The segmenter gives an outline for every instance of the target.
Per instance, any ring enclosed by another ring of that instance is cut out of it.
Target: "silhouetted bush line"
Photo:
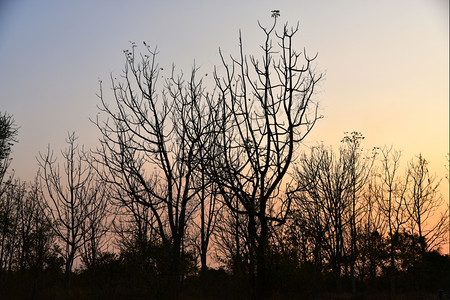
[[[269,299],[312,299],[317,298],[324,299],[348,299],[356,297],[379,299],[389,295],[401,300],[406,294],[416,299],[436,299],[440,290],[448,289],[450,280],[450,261],[447,256],[443,256],[434,251],[425,255],[423,261],[409,271],[399,272],[396,276],[396,290],[394,294],[389,293],[389,276],[381,275],[376,278],[376,282],[358,281],[359,291],[355,294],[351,294],[351,279],[347,277],[342,277],[342,291],[338,292],[335,287],[335,279],[333,273],[321,273],[315,280],[311,276],[311,269],[306,266],[302,268],[288,262],[274,266],[271,272],[273,291]],[[35,283],[32,273],[28,271],[7,273],[3,272],[1,277],[2,299],[158,299],[165,298],[165,292],[172,287],[164,286],[159,275],[151,272],[146,272],[141,269],[132,269],[125,262],[115,259],[108,262],[103,262],[94,270],[78,271],[73,275],[71,289],[66,289],[62,270],[49,270],[43,271]],[[231,274],[222,269],[216,270],[212,269],[207,272],[205,277],[201,278],[198,274],[187,275],[183,282],[183,291],[180,295],[181,299],[245,299],[249,297],[248,284],[245,278],[238,280]],[[33,284],[37,288],[33,292]]]

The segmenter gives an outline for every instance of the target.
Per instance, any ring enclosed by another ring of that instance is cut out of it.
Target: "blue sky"
[[[351,1],[220,1],[85,1],[18,0],[2,2],[0,9],[0,111],[12,114],[20,127],[19,142],[14,149],[12,166],[17,176],[25,180],[32,179],[37,169],[36,156],[49,145],[56,150],[63,148],[67,132],[75,131],[86,148],[95,147],[98,132],[88,119],[96,115],[98,80],[108,83],[110,74],[119,75],[124,65],[123,50],[129,47],[129,41],[143,42],[158,46],[160,65],[169,69],[173,62],[187,74],[194,62],[206,73],[211,73],[214,64],[219,64],[218,47],[227,55],[237,52],[239,30],[241,28],[246,52],[257,55],[262,35],[257,26],[257,19],[263,24],[271,24],[270,11],[278,8],[281,12],[280,22],[299,23],[300,30],[294,46],[312,54],[318,52],[316,71],[326,73],[316,96],[324,117],[306,140],[309,145],[321,140],[327,144],[337,144],[346,131],[361,131],[366,136],[365,147],[391,145],[404,151],[404,161],[408,160],[420,152],[431,161],[433,170],[442,176],[445,172],[446,155],[449,151],[449,59],[448,0]]]

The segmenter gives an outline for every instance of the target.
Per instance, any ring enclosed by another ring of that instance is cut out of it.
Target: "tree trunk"
[[[261,231],[259,239],[259,242],[257,250],[257,275],[256,279],[257,287],[257,299],[264,299],[270,297],[270,284],[267,279],[267,262],[266,257],[267,259],[268,237],[268,228],[267,219],[263,216],[258,216],[261,224]]]

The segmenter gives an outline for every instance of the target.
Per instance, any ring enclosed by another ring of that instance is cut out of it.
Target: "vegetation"
[[[125,69],[121,79],[111,78],[112,95],[107,95],[101,82],[99,113],[93,122],[101,134],[98,147],[90,152],[77,144],[75,134],[69,134],[66,148],[58,158],[50,149],[38,156],[40,169],[33,183],[22,182],[8,171],[11,148],[16,141],[17,129],[11,116],[0,114],[0,281],[1,297],[20,299],[284,299],[374,297],[417,295],[433,297],[450,293],[450,258],[438,252],[446,240],[448,218],[438,188],[441,181],[429,172],[427,160],[421,155],[409,162],[402,174],[400,153],[391,147],[366,151],[362,145],[364,138],[360,132],[346,133],[337,151],[321,144],[306,151],[301,144],[319,118],[314,90],[321,77],[314,69],[315,58],[294,50],[292,41],[299,28],[285,26],[276,32],[278,11],[273,11],[273,24],[267,28],[260,25],[264,35],[261,58],[245,55],[241,37],[238,56],[227,59],[220,53],[222,64],[214,73],[215,88],[210,92],[194,66],[187,79],[173,68],[171,77],[162,79],[157,61],[157,51],[144,43],[146,53],[138,53],[136,43],[125,54]]]

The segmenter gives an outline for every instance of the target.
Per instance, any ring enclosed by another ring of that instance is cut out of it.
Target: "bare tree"
[[[370,186],[374,189],[370,192],[375,195],[379,212],[380,212],[386,225],[389,242],[388,257],[389,255],[389,266],[388,271],[390,280],[391,292],[395,292],[396,253],[402,229],[409,220],[408,213],[406,207],[406,200],[409,178],[408,174],[404,179],[399,174],[399,170],[401,154],[400,152],[392,149],[392,147],[388,148],[384,147],[380,152],[381,166],[376,171],[377,175],[375,183]]]
[[[284,226],[283,237],[280,244],[292,261],[299,263],[301,268],[312,264],[312,276],[313,290],[317,290],[318,279],[323,271],[327,270],[326,266],[329,261],[329,253],[326,239],[329,239],[329,218],[325,217],[325,212],[321,198],[309,196],[307,192],[298,190],[288,192],[288,197],[290,197],[292,202],[292,208],[286,226]],[[294,180],[299,178],[294,177]]]
[[[11,161],[10,155],[12,150],[12,146],[17,142],[18,129],[12,116],[5,113],[0,113],[0,196],[3,194],[5,187],[12,181],[13,175],[12,173],[7,180],[5,177],[8,169],[10,165]]]
[[[204,189],[205,181],[195,179],[201,167],[201,159],[204,153],[203,141],[208,132],[209,105],[201,105],[211,100],[211,96],[204,92],[201,79],[196,79],[197,69],[194,67],[188,80],[184,80],[182,75],[175,75],[174,69],[159,90],[158,82],[162,70],[155,61],[157,52],[146,45],[147,52],[139,56],[135,51],[136,45],[132,43],[132,49],[125,52],[126,63],[123,76],[124,83],[111,78],[114,94],[112,107],[103,95],[102,87],[99,96],[101,100],[100,110],[106,117],[105,122],[98,119],[94,121],[102,134],[101,145],[97,152],[97,161],[105,166],[105,171],[102,176],[104,180],[113,186],[118,194],[114,195],[125,207],[144,206],[150,208],[151,228],[159,237],[165,249],[167,265],[164,272],[172,287],[169,292],[178,293],[181,287],[183,273],[182,260],[187,227],[192,216],[199,204],[198,199],[205,199],[200,193]]]
[[[236,198],[233,202],[235,210],[226,209],[226,205],[222,207],[217,216],[217,229],[214,235],[216,259],[227,266],[237,281],[241,281],[248,272],[247,268],[250,259],[249,242],[246,225],[248,223],[248,219],[246,215],[238,213],[239,209],[239,202]]]
[[[411,161],[408,166],[409,179],[410,177],[408,196],[406,206],[410,220],[410,231],[412,235],[417,234],[419,238],[419,243],[421,248],[422,254],[431,249],[436,249],[445,239],[447,219],[447,215],[443,213],[431,223],[430,217],[434,217],[443,204],[443,199],[438,190],[440,183],[436,176],[429,173],[428,166],[428,162],[420,153],[415,161]]]
[[[316,104],[313,98],[315,87],[321,76],[315,74],[312,65],[315,57],[311,58],[304,53],[297,52],[293,45],[293,38],[298,31],[298,27],[290,28],[284,25],[278,34],[275,30],[278,14],[274,14],[274,23],[268,28],[261,26],[265,40],[262,46],[262,61],[253,56],[244,55],[241,34],[239,38],[239,56],[227,62],[220,51],[224,72],[223,78],[215,71],[216,84],[219,94],[221,115],[217,122],[217,127],[221,134],[216,139],[216,156],[211,161],[210,176],[218,185],[227,207],[237,213],[246,215],[248,219],[247,230],[251,252],[250,275],[253,279],[253,296],[260,298],[268,295],[264,292],[268,289],[267,256],[270,227],[273,223],[284,223],[286,213],[289,209],[289,203],[279,203],[280,187],[295,157],[294,153],[300,143],[310,131],[318,118]],[[236,199],[240,202],[239,208],[232,203]],[[272,38],[276,40],[273,45]]]
[[[0,161],[2,162],[9,157],[13,144],[17,142],[16,138],[18,133],[18,129],[12,116],[5,113],[0,113]]]
[[[11,269],[13,256],[15,251],[17,234],[19,211],[19,203],[21,202],[25,192],[25,185],[18,180],[14,180],[14,174],[13,172],[8,175],[8,171],[11,161],[10,156],[13,144],[18,141],[16,138],[18,131],[12,116],[5,113],[0,113],[0,235],[0,272],[5,269]]]
[[[27,273],[31,275],[32,283],[32,288],[31,297],[34,298],[37,292],[39,282],[42,280],[42,275],[45,270],[53,267],[56,261],[57,264],[55,248],[55,236],[42,209],[43,197],[38,175],[35,180],[29,184],[23,185],[26,189],[25,194],[18,203],[18,243],[15,250],[16,255],[15,259],[16,269],[22,273]]]
[[[217,219],[221,209],[221,204],[218,199],[219,197],[217,187],[212,184],[206,184],[207,179],[204,172],[200,172],[198,180],[201,180],[200,186],[204,186],[205,188],[201,190],[198,196],[199,205],[198,216],[192,220],[194,228],[197,228],[197,246],[199,253],[201,274],[204,278],[208,269],[208,265],[207,260],[210,246],[211,238],[215,232],[217,227]]]
[[[44,193],[46,200],[43,204],[43,209],[50,225],[62,244],[61,254],[65,263],[65,270],[66,286],[70,287],[70,281],[73,265],[75,260],[80,254],[80,249],[84,244],[86,235],[90,233],[86,231],[86,226],[91,216],[96,214],[96,201],[98,201],[96,190],[94,188],[96,181],[94,177],[95,173],[91,165],[86,162],[84,150],[79,148],[76,142],[76,135],[73,133],[68,135],[67,142],[68,148],[62,151],[63,161],[62,166],[63,170],[61,173],[60,166],[49,146],[46,154],[40,153],[38,160],[40,171],[41,183],[45,189]]]
[[[346,167],[349,171],[348,176],[348,181],[349,197],[351,202],[350,223],[350,253],[349,257],[350,267],[350,273],[352,288],[352,293],[356,293],[356,280],[355,267],[358,255],[357,239],[359,234],[357,224],[360,224],[361,217],[364,211],[364,208],[360,200],[362,192],[371,174],[371,172],[375,159],[375,154],[369,155],[365,154],[361,148],[361,142],[365,137],[359,132],[352,132],[351,134],[347,134],[342,141],[346,146],[340,151],[344,158]]]
[[[323,242],[326,253],[327,259],[336,278],[338,291],[342,288],[340,279],[344,267],[345,255],[350,252],[348,240],[350,232],[349,224],[352,216],[351,181],[351,167],[343,149],[337,154],[321,145],[317,147],[313,147],[309,156],[304,154],[301,158],[295,173],[295,178],[297,185],[296,189],[290,191],[290,196],[295,202],[295,207],[298,207],[305,217],[310,217],[306,220],[310,227],[314,226],[325,231],[324,237],[319,239],[315,238],[314,242]],[[314,246],[321,248],[320,244]]]
[[[217,135],[216,124],[219,113],[217,102],[214,101],[215,91],[211,93],[207,93],[202,86],[202,79],[196,84],[195,75],[199,70],[194,66],[191,75],[184,92],[180,90],[182,83],[178,78],[175,82],[172,78],[173,85],[168,86],[173,99],[174,111],[174,117],[178,116],[178,121],[173,124],[178,137],[182,137],[195,153],[192,157],[191,167],[192,169],[192,187],[196,192],[192,202],[196,205],[195,214],[195,218],[191,218],[192,229],[197,228],[197,232],[193,235],[198,235],[197,246],[199,251],[201,272],[203,278],[208,268],[207,260],[211,237],[215,231],[217,214],[220,208],[219,197],[219,191],[217,185],[207,176],[208,160],[214,159],[215,151],[215,140]]]
[[[32,239],[34,231],[39,229],[37,228],[44,225],[44,219],[38,220],[41,215],[39,203],[42,199],[38,182],[36,181],[26,190],[25,184],[23,184],[24,194],[22,198],[18,203],[18,217],[19,221],[18,223],[20,240],[20,244],[17,248],[18,258],[18,267],[21,271],[25,270],[32,254],[29,248],[31,248],[33,243]]]
[[[107,187],[99,178],[93,178],[88,193],[88,197],[92,200],[89,201],[87,209],[88,214],[83,224],[82,233],[83,231],[82,239],[83,237],[81,252],[81,257],[84,264],[87,269],[95,269],[98,263],[100,257],[105,248],[108,238],[106,235],[110,229],[114,216],[111,215],[109,207],[109,199]]]
[[[322,263],[318,260],[323,256],[327,260],[337,280],[337,288],[341,288],[340,278],[343,270],[347,272],[352,282],[352,291],[356,293],[356,265],[359,254],[357,241],[365,208],[361,200],[362,193],[369,177],[374,160],[374,156],[366,153],[361,147],[362,133],[352,132],[344,137],[338,153],[321,145],[312,148],[310,154],[302,154],[294,174],[296,185],[288,192],[288,196],[293,200],[293,206],[296,213],[291,216],[299,225],[298,230],[305,231],[306,237],[313,246],[311,252],[315,266],[319,271]]]
[[[385,249],[385,236],[387,225],[384,221],[384,217],[378,204],[378,200],[377,196],[379,193],[378,178],[377,173],[372,170],[362,194],[360,200],[363,207],[363,213],[361,223],[361,227],[358,240],[360,257],[360,278],[367,278],[372,288],[376,285],[376,279],[384,263]],[[377,148],[373,150],[376,152]]]
[[[20,211],[21,205],[24,200],[26,193],[26,187],[24,183],[17,179],[5,183],[4,192],[0,197],[0,270],[12,271],[13,267],[13,263],[16,258],[17,250],[20,246],[20,236],[21,216]]]

